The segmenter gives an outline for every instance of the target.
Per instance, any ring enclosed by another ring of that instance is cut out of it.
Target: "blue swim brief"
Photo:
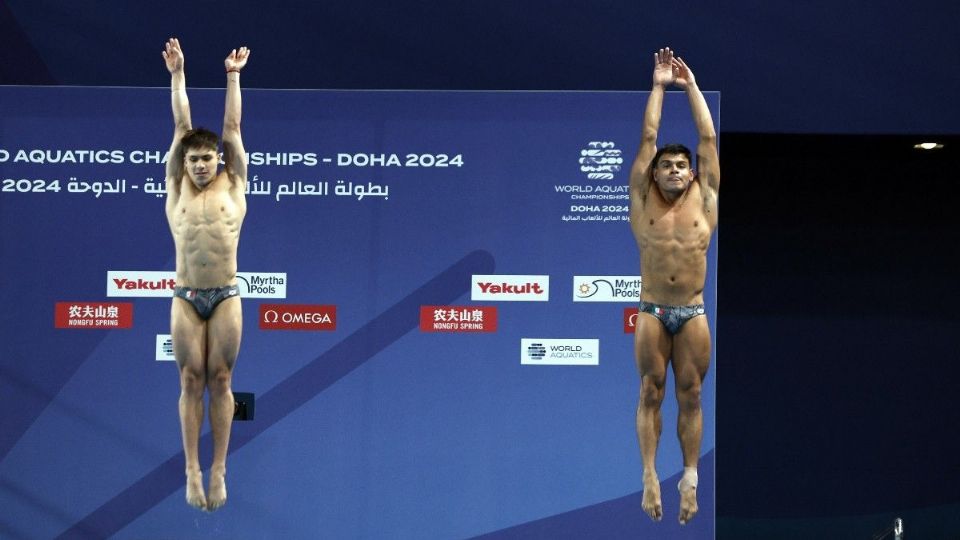
[[[675,335],[688,320],[698,316],[705,315],[704,304],[691,305],[687,306],[678,306],[662,305],[646,302],[641,300],[639,303],[639,310],[654,316],[659,320],[671,335]]]
[[[176,286],[174,289],[174,296],[181,298],[187,301],[193,306],[200,317],[205,320],[210,318],[218,304],[229,297],[239,296],[239,289],[238,285],[230,285],[216,288],[193,288]]]

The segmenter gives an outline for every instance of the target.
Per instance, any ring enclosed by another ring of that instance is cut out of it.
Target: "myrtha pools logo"
[[[579,161],[581,172],[586,173],[588,180],[612,180],[615,174],[620,171],[623,161],[621,150],[617,149],[613,141],[592,141],[587,144],[587,147],[581,150]]]
[[[574,276],[573,287],[573,302],[635,302],[639,300],[642,280],[640,276]]]

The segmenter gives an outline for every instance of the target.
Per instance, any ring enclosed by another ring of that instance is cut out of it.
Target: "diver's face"
[[[184,166],[192,183],[197,187],[201,189],[210,183],[215,177],[217,171],[218,157],[215,149],[207,148],[191,148],[186,151],[184,157]]]
[[[666,194],[679,194],[686,190],[695,175],[688,160],[684,154],[663,154],[659,159],[654,170],[654,180],[662,192]]]

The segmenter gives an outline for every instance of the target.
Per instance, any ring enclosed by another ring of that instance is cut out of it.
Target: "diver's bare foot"
[[[202,510],[206,509],[207,503],[203,490],[202,479],[202,475],[201,471],[191,472],[188,471],[186,483],[186,502],[193,507]]]
[[[225,468],[211,468],[208,490],[207,511],[214,511],[225,505],[227,499],[227,495],[225,483]]]
[[[655,521],[660,521],[663,515],[660,490],[659,481],[656,475],[648,475],[644,474],[644,484],[642,504],[643,510]]]
[[[696,496],[696,487],[685,486],[681,486],[680,491],[680,503],[679,524],[684,525],[690,521],[698,513],[698,506]]]

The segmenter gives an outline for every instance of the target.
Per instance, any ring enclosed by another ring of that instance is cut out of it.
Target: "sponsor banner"
[[[240,287],[240,294],[241,298],[286,298],[287,273],[239,272],[237,272],[237,280]]]
[[[624,333],[632,334],[635,332],[637,319],[639,315],[639,309],[637,306],[632,308],[625,308],[623,314],[623,323]]]
[[[336,329],[336,305],[275,304],[261,304],[259,311],[259,327],[264,330],[300,330],[331,331]]]
[[[107,282],[107,297],[155,297],[172,298],[176,280],[176,272],[164,271],[108,271]],[[287,274],[283,273],[238,272],[236,276],[241,298],[286,298]]]
[[[420,332],[495,332],[497,328],[497,308],[493,306],[421,306],[420,315]]]
[[[641,276],[573,276],[573,302],[639,302],[642,280]]]
[[[107,271],[107,297],[158,297],[171,298],[176,282],[175,272],[163,271]]]
[[[549,301],[549,275],[472,275],[471,300],[498,301]]]
[[[125,302],[56,302],[55,307],[55,328],[62,329],[84,328],[101,329],[122,329],[131,328],[133,323],[133,304]]]
[[[171,334],[158,334],[156,337],[156,361],[175,361],[172,338]]]
[[[599,365],[599,339],[545,339],[521,338],[521,364],[526,365]]]

